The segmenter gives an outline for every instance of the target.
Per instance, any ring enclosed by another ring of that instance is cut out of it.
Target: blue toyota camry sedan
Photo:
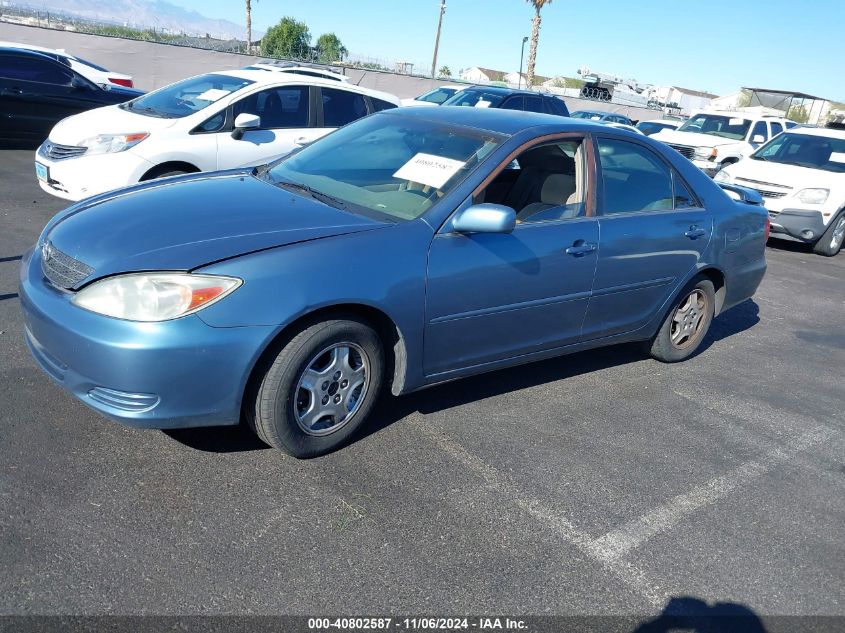
[[[341,446],[365,422],[382,390],[398,395],[468,375],[614,343],[641,341],[655,358],[667,362],[681,361],[697,351],[715,315],[752,296],[764,275],[768,219],[757,195],[732,187],[736,201],[674,150],[640,135],[588,122],[532,113],[470,108],[413,108],[381,112],[351,124],[273,164],[256,169],[197,174],[150,182],[84,200],[53,217],[21,264],[20,291],[29,348],[44,371],[77,398],[110,418],[135,426],[157,428],[249,424],[263,441],[298,457],[316,456]]]

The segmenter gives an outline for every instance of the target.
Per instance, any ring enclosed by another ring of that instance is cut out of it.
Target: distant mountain
[[[137,28],[152,28],[191,35],[203,36],[207,33],[212,37],[222,39],[245,39],[245,27],[228,20],[209,18],[195,11],[184,8],[163,0],[42,0],[35,2],[31,0],[12,0],[11,4],[22,6],[42,12],[50,12],[100,22],[129,26]],[[254,31],[253,38],[259,39],[261,31]]]

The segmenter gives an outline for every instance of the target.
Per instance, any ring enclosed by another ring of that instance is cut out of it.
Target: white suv
[[[314,140],[332,130],[373,112],[399,106],[399,99],[392,95],[329,79],[292,73],[257,70],[232,70],[201,75],[172,84],[123,104],[91,110],[60,121],[36,153],[35,168],[42,190],[62,198],[75,200],[163,176],[264,164]]]
[[[693,162],[698,167],[711,177],[722,168],[739,161],[778,134],[796,124],[780,117],[762,116],[739,112],[707,111],[696,113],[676,130],[664,130],[654,134],[651,138],[664,142]]]
[[[714,180],[756,189],[763,197],[771,221],[771,237],[813,244],[815,253],[832,256],[839,252],[845,239],[845,130],[800,127],[784,132],[759,149],[749,157],[717,173]]]

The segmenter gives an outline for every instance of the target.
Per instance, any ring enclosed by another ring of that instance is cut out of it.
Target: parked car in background
[[[121,103],[142,95],[141,91],[115,86],[102,87],[90,81],[68,66],[45,54],[30,50],[2,47],[0,51],[0,142],[25,143],[33,147],[42,142],[56,123],[66,117],[101,106]]]
[[[635,125],[643,134],[650,136],[664,130],[675,130],[683,124],[683,120],[671,119],[654,119],[656,120],[641,121]]]
[[[584,110],[580,111],[576,111],[570,115],[574,118],[585,119],[598,122],[610,122],[633,126],[634,124],[632,120],[628,117],[620,114],[602,111],[591,111]]]
[[[441,86],[437,88],[413,98],[406,98],[401,100],[402,106],[439,106],[461,89],[455,86]]]
[[[644,135],[644,133],[635,126],[616,122],[608,121],[600,121],[602,124],[619,129],[624,129],[634,133],[638,135]]]
[[[789,127],[792,122],[780,117],[763,116],[741,112],[705,111],[693,115],[676,130],[663,130],[653,135],[654,139],[664,142],[690,160],[705,173],[712,176],[721,169],[740,160],[749,155],[770,139]]]
[[[715,177],[718,182],[734,184],[756,189],[763,197],[770,216],[772,237],[812,244],[815,252],[822,255],[833,256],[840,252],[845,238],[845,130],[818,128],[796,127],[777,136],[747,158],[718,172]]]
[[[27,44],[0,41],[0,48],[16,48],[40,52],[69,67],[95,84],[103,86],[111,84],[127,88],[134,88],[133,76],[111,71],[90,61],[79,58],[62,49],[53,49]]]
[[[292,73],[257,70],[232,70],[196,76],[157,90],[123,105],[101,109],[63,120],[52,129],[48,140],[36,152],[36,171],[42,190],[59,197],[74,200],[159,177],[266,163],[372,112],[397,107],[400,99],[392,95],[329,79]]]
[[[551,114],[561,116],[570,116],[564,101],[554,95],[523,90],[519,90],[502,87],[480,86],[474,86],[459,91],[441,104],[445,106],[454,106],[518,110]]]
[[[112,418],[134,426],[160,428],[238,424],[241,414],[264,442],[300,457],[312,457],[340,447],[363,425],[383,389],[399,395],[463,376],[610,344],[637,341],[661,362],[681,361],[696,353],[716,315],[753,295],[764,274],[768,216],[762,206],[731,200],[719,186],[666,146],[610,127],[566,118],[496,109],[444,107],[394,109],[357,121],[279,161],[256,169],[189,175],[96,196],[54,216],[22,260],[19,291],[29,349],[44,371],[85,404]],[[727,184],[749,201],[761,201],[755,193]]]
[[[305,64],[276,60],[264,60],[244,67],[244,70],[261,70],[277,72],[283,72],[344,82],[348,81],[349,77],[340,73],[335,70],[325,66]]]

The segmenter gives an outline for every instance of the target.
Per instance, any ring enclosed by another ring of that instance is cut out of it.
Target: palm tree
[[[535,15],[532,21],[531,43],[527,65],[527,86],[530,88],[533,84],[537,50],[541,20],[541,11],[544,6],[551,3],[552,0],[525,0],[534,7]]]
[[[246,16],[246,51],[248,54],[252,52],[252,35],[251,12],[251,0],[245,0]]]

